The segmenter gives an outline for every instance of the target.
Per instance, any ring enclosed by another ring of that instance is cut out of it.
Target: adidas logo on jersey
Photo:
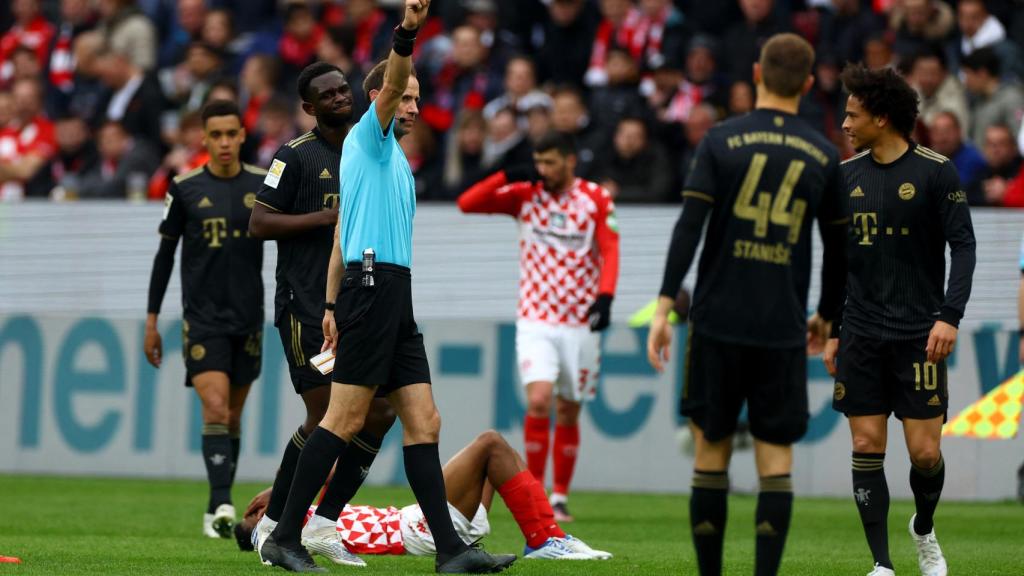
[[[321,179],[330,179],[333,177],[332,176],[328,169],[325,168],[320,174],[319,177]]]
[[[859,197],[864,197],[864,194],[860,186],[857,186],[850,194],[851,199],[852,198]]]
[[[208,208],[213,207],[213,203],[212,202],[208,197],[204,196],[200,202],[198,203],[198,207],[201,208]]]
[[[941,401],[938,395],[934,394],[927,402],[928,406],[939,406],[941,405]]]

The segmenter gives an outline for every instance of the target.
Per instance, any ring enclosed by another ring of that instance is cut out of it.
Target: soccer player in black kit
[[[158,369],[162,362],[162,342],[156,322],[173,268],[179,238],[184,238],[181,271],[183,314],[183,351],[187,374],[186,385],[195,389],[202,403],[202,452],[211,491],[203,521],[203,533],[210,537],[229,537],[236,517],[230,495],[239,452],[241,416],[246,397],[261,368],[263,312],[262,241],[251,237],[247,230],[251,209],[266,171],[240,162],[239,150],[246,137],[237,105],[229,101],[212,101],[201,110],[205,146],[211,158],[206,165],[175,177],[167,193],[164,217],[158,229],[162,237],[151,275],[143,348],[148,361]]]
[[[835,322],[823,358],[830,373],[836,377],[832,407],[848,416],[853,444],[852,467],[854,497],[875,562],[871,576],[894,575],[888,549],[887,518],[889,499],[884,467],[889,412],[901,419],[911,463],[910,482],[917,510],[908,527],[917,548],[920,571],[925,576],[946,576],[947,568],[933,528],[933,515],[942,490],[945,468],[940,449],[941,429],[946,417],[948,397],[946,359],[955,346],[958,325],[969,298],[975,261],[975,240],[966,198],[952,161],[910,140],[918,112],[916,92],[891,69],[873,71],[859,65],[850,65],[840,77],[849,95],[843,127],[855,149],[864,150],[842,164],[844,213],[851,218],[847,248],[849,267],[841,322]],[[945,245],[951,249],[950,275],[945,290]]]
[[[839,157],[835,149],[815,129],[796,116],[801,95],[811,88],[814,51],[808,42],[793,34],[779,34],[767,41],[753,70],[758,94],[754,112],[712,127],[700,144],[683,190],[684,206],[672,237],[664,278],[648,341],[648,360],[659,371],[668,358],[672,332],[666,319],[698,246],[705,221],[709,220],[690,314],[681,413],[689,418],[696,446],[690,509],[690,522],[700,575],[721,575],[732,441],[741,407],[746,400],[760,483],[756,513],[756,575],[774,575],[778,571],[790,521],[792,505],[792,444],[804,436],[809,418],[806,382],[806,356],[809,335],[822,345],[827,334],[822,328],[837,315],[841,298],[845,220],[839,210]],[[817,313],[809,324],[806,317],[811,258],[812,221],[817,218],[824,245],[823,287]]]
[[[316,128],[279,148],[257,195],[249,227],[254,237],[277,240],[278,251],[274,321],[279,331],[295,392],[301,395],[306,408],[306,420],[287,443],[273,487],[267,513],[256,531],[264,537],[271,532],[280,516],[290,488],[301,449],[325,413],[329,404],[331,376],[322,374],[309,364],[309,359],[320,353],[323,341],[321,323],[325,307],[323,293],[334,240],[340,184],[339,173],[342,144],[348,132],[352,108],[352,90],[342,72],[335,65],[319,62],[307,66],[297,79],[303,110],[317,120]],[[328,489],[315,517],[308,523],[303,542],[310,550],[341,564],[364,566],[365,562],[347,551],[336,536],[336,519],[361,483],[395,417],[385,399],[375,400],[363,430],[354,438]]]

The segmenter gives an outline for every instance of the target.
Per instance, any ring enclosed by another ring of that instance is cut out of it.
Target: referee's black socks
[[[318,426],[309,437],[300,453],[289,493],[277,525],[273,532],[274,539],[278,544],[286,546],[300,546],[301,532],[308,509],[323,485],[334,463],[344,451],[347,445],[345,441],[327,429]]]
[[[720,575],[722,571],[722,554],[727,515],[727,502],[729,483],[727,472],[707,472],[694,469],[690,502],[690,518],[692,537],[695,548],[700,575]]]
[[[887,520],[889,505],[889,493],[884,470],[885,453],[866,453],[852,452],[852,471],[854,499],[864,528],[865,534],[875,562],[886,568],[893,568],[889,554]]]
[[[914,521],[914,530],[919,536],[929,534],[933,528],[933,516],[939,500],[944,483],[945,469],[943,457],[940,452],[938,461],[929,469],[920,468],[912,464],[910,475],[910,486],[913,492],[916,506],[916,515]]]
[[[323,498],[317,507],[316,514],[335,523],[345,505],[350,502],[364,481],[369,470],[380,449],[382,439],[365,432],[361,432],[352,438],[341,458],[338,460],[334,475],[329,483]]]
[[[210,490],[207,513],[213,514],[217,507],[222,504],[231,503],[232,466],[233,456],[232,447],[227,425],[221,424],[204,424],[202,430],[201,444]]]
[[[404,446],[404,465],[409,484],[426,519],[434,539],[437,552],[436,565],[441,565],[450,558],[466,550],[467,546],[455,532],[448,509],[444,480],[441,468],[437,442]]]
[[[755,518],[756,548],[755,576],[775,576],[778,572],[790,523],[793,499],[792,482],[790,474],[761,477]]]
[[[308,438],[300,426],[287,443],[272,489],[271,496],[265,514],[269,519],[275,521],[279,520],[289,493],[296,467],[299,455]]]

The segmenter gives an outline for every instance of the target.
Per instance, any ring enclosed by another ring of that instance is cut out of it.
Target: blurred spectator
[[[200,39],[220,52],[225,57],[225,70],[233,74],[239,73],[244,61],[241,55],[246,52],[251,44],[247,39],[236,36],[233,20],[233,14],[225,9],[215,9],[207,12],[201,30]]]
[[[204,133],[200,112],[192,111],[182,115],[178,131],[170,151],[165,156],[159,167],[150,175],[148,183],[148,198],[153,199],[163,199],[174,177],[188,172],[207,163],[211,157],[203,143]]]
[[[368,104],[362,85],[365,75],[363,71],[353,57],[356,38],[354,30],[347,26],[329,28],[322,37],[317,49],[317,56],[319,60],[333,64],[341,69],[352,89],[352,97],[353,101],[352,110],[353,118],[360,118],[367,108]]]
[[[1019,46],[1008,40],[1004,26],[994,15],[990,14],[984,0],[960,0],[957,9],[960,38],[957,52],[962,59],[981,49],[990,48],[1004,65],[1003,74],[1019,78],[1024,77],[1024,57]],[[1016,11],[1021,13],[1019,6]]]
[[[202,33],[207,14],[206,0],[177,0],[173,18],[170,22],[166,34],[161,38],[158,58],[160,67],[169,67],[178,65],[186,56],[186,52],[193,43],[202,39]]]
[[[555,130],[573,135],[576,141],[577,151],[577,162],[576,175],[586,179],[593,180],[592,175],[594,163],[597,158],[597,153],[604,144],[600,131],[593,125],[584,103],[582,95],[578,88],[571,86],[563,86],[556,89],[553,93],[552,123]]]
[[[675,0],[675,3],[695,26],[698,30],[715,35],[717,37],[722,37],[729,26],[740,20],[742,16],[738,2],[731,1],[725,2],[710,2],[706,0]]]
[[[535,58],[538,68],[538,76],[542,82],[549,81],[560,83],[567,83],[582,86],[584,77],[589,65],[592,46],[600,19],[600,14],[594,6],[584,0],[551,0],[547,6],[549,18],[532,38],[536,51]]]
[[[115,50],[108,50],[97,57],[95,65],[98,76],[111,93],[105,106],[105,120],[120,122],[130,135],[138,141],[146,141],[155,146],[159,146],[161,139],[161,115],[165,107],[164,97],[157,82],[153,76],[145,74],[134,62],[130,56]]]
[[[841,128],[845,115],[845,98],[839,78],[840,70],[834,56],[826,52],[819,52],[815,66],[814,77],[815,81],[810,92],[800,101],[799,115],[816,127],[837,147],[842,148],[846,145],[847,139]]]
[[[636,117],[624,117],[618,123],[611,146],[604,156],[597,171],[597,181],[609,191],[616,202],[663,202],[668,201],[674,183],[673,172],[670,168],[664,151],[648,138],[648,130],[644,119]]]
[[[725,108],[727,96],[722,77],[718,68],[718,59],[719,45],[715,39],[706,35],[697,35],[692,38],[687,47],[685,62],[685,71],[686,81],[696,87],[701,95],[701,101],[710,103],[720,108]]]
[[[966,189],[974,184],[983,174],[986,164],[985,160],[977,148],[970,143],[964,141],[962,135],[963,131],[956,116],[950,112],[944,111],[936,115],[933,121],[929,126],[930,146],[934,151],[951,159],[956,167],[962,187]]]
[[[139,187],[139,191],[131,190],[133,194],[141,192],[144,200],[146,186],[150,175],[160,163],[159,156],[154,146],[144,140],[134,139],[121,123],[116,121],[107,121],[100,129],[98,134],[99,166],[91,172],[84,175],[80,185],[80,197],[85,198],[127,198],[130,187]]]
[[[596,87],[608,85],[609,79],[607,69],[612,50],[617,47],[637,62],[640,61],[643,45],[639,42],[634,42],[634,37],[640,36],[636,32],[642,16],[631,0],[600,0],[599,4],[602,19],[597,29],[593,43],[588,67],[583,81],[587,86]]]
[[[507,108],[497,112],[488,122],[488,131],[484,142],[483,151],[482,165],[487,172],[499,170],[532,162],[532,148],[524,130],[520,129],[517,117],[513,110]]]
[[[243,125],[248,133],[252,134],[256,131],[261,115],[263,106],[269,101],[274,94],[279,80],[279,71],[278,62],[273,56],[262,54],[250,56],[246,61],[241,74],[241,83],[243,90]],[[352,86],[355,93],[356,86]]]
[[[251,133],[246,137],[257,140],[256,165],[269,167],[277,150],[296,136],[291,109],[287,100],[280,96],[276,96],[268,100],[262,108],[258,123],[258,130]],[[357,91],[354,86],[353,92]]]
[[[11,125],[14,119],[14,103],[13,96],[10,91],[4,90],[0,90],[0,130],[3,130]]]
[[[755,102],[754,90],[749,82],[742,80],[737,80],[730,86],[728,104],[727,108],[729,117],[738,116],[746,114],[753,110]]]
[[[717,110],[712,106],[707,104],[700,104],[693,110],[684,127],[685,145],[680,161],[676,165],[676,175],[677,180],[675,188],[679,189],[683,184],[695,153],[700,142],[706,133],[718,120]],[[682,198],[672,197],[676,202]]]
[[[277,8],[278,0],[212,0],[211,7],[228,10],[232,15],[233,29],[240,34],[247,34],[266,30],[277,26],[278,14]]]
[[[101,18],[101,30],[110,49],[127,57],[137,70],[144,72],[153,70],[157,61],[157,38],[155,29],[151,21],[137,6],[135,0],[99,0],[98,5]]]
[[[344,8],[344,14],[342,20],[329,23],[333,26],[344,25],[354,30],[355,38],[354,47],[351,53],[351,57],[363,72],[368,72],[370,68],[387,55],[391,45],[392,29],[398,22],[393,20],[383,9],[379,8],[374,0],[348,0]],[[418,38],[419,44],[423,44],[424,39]]]
[[[693,35],[693,31],[687,23],[682,13],[672,4],[671,0],[640,0],[639,4],[641,17],[634,34],[633,43],[642,46],[641,61],[643,70],[650,70],[659,67],[665,59],[682,53],[687,49],[686,42]]]
[[[504,83],[505,93],[489,101],[483,110],[484,118],[492,118],[500,109],[511,108],[516,112],[520,128],[526,129],[527,124],[526,115],[529,110],[537,106],[551,107],[552,101],[549,95],[537,89],[536,80],[536,70],[532,60],[524,56],[518,56],[509,60],[505,68]]]
[[[435,136],[428,126],[422,123],[416,123],[408,136],[401,139],[400,145],[407,158],[414,177],[417,197],[424,199],[443,198],[441,166],[436,153],[437,143]]]
[[[738,0],[743,16],[743,20],[729,28],[725,35],[723,45],[728,47],[728,57],[725,61],[724,69],[732,80],[752,81],[752,64],[758,60],[761,47],[768,38],[777,33],[789,31],[790,27],[778,19],[774,11],[774,0]]]
[[[196,111],[200,109],[210,88],[222,76],[224,69],[224,53],[212,46],[202,41],[197,40],[190,44],[185,54],[184,62],[173,71],[170,78],[171,85],[169,91],[167,84],[168,78],[164,77],[165,92],[172,102],[181,108],[183,112]]]
[[[971,140],[979,146],[984,146],[985,129],[994,124],[1006,124],[1015,134],[1021,129],[1021,116],[1024,111],[1024,93],[1018,85],[1007,83],[1000,78],[1000,64],[997,56],[991,48],[982,48],[975,51],[963,59],[962,68],[965,78],[965,84],[970,96],[970,108],[972,119],[969,131]]]
[[[463,108],[482,108],[486,102],[501,94],[502,79],[488,64],[488,51],[481,41],[479,30],[469,26],[460,26],[452,32],[452,50],[440,68],[423,82],[423,104],[421,108],[422,120],[436,132],[445,133],[452,127],[456,113]]]
[[[458,4],[464,13],[452,29],[459,24],[468,25],[480,31],[482,43],[487,47],[491,55],[492,60],[499,62],[506,62],[514,54],[521,51],[521,44],[515,34],[510,31],[499,26],[499,6],[495,0],[460,0]],[[516,8],[520,8],[523,3],[519,2]]]
[[[52,186],[49,170],[45,169],[56,152],[56,141],[53,124],[42,115],[43,88],[37,79],[20,79],[12,86],[12,115],[6,126],[0,128],[0,200],[16,200],[26,197],[47,197]]]
[[[551,109],[541,106],[537,106],[527,111],[527,136],[532,145],[540,140],[542,136],[554,129]]]
[[[76,199],[79,194],[80,175],[94,170],[98,162],[98,153],[91,129],[80,117],[68,116],[55,121],[55,136],[57,147],[57,152],[50,166],[52,181],[58,188],[50,196],[56,199]]]
[[[443,171],[444,199],[455,199],[466,189],[487,174],[483,164],[483,152],[487,131],[487,123],[482,113],[477,110],[463,110],[457,119],[455,137],[448,140]]]
[[[1006,193],[1008,183],[1021,172],[1022,159],[1010,130],[1006,125],[995,124],[988,127],[985,134],[985,144],[983,151],[986,165],[975,184],[966,187],[968,201],[971,205],[982,206],[1002,206]]]
[[[89,0],[60,0],[60,19],[54,39],[51,45],[48,63],[48,76],[50,89],[47,100],[47,109],[52,114],[59,111],[63,113],[64,104],[74,88],[75,76],[75,60],[73,51],[75,40],[83,33],[93,29],[95,25],[95,16]]]
[[[100,81],[97,63],[104,49],[104,38],[97,32],[90,31],[79,35],[74,41],[72,51],[74,59],[74,74],[71,90],[66,94],[53,90],[49,91],[49,112],[52,117],[60,117],[68,115],[75,115],[84,119],[91,129],[97,128],[103,117],[105,105],[109,92],[106,86]]]
[[[956,77],[948,73],[944,52],[935,46],[924,49],[914,56],[910,64],[908,81],[917,91],[920,97],[919,118],[927,124],[931,124],[939,112],[948,111],[954,114],[962,127],[968,128],[969,122],[966,93]]]
[[[238,84],[232,78],[220,78],[211,85],[207,93],[203,103],[204,105],[208,102],[216,100],[226,100],[238,103],[240,99]]]
[[[891,66],[893,63],[893,51],[891,45],[886,39],[884,35],[880,34],[866,38],[864,42],[864,59],[863,63],[869,68],[875,70]]]
[[[0,83],[4,83],[10,80],[14,72],[13,68],[12,57],[18,47],[23,46],[34,52],[38,67],[42,68],[46,64],[51,42],[55,32],[53,25],[46,20],[41,11],[39,0],[11,0],[10,8],[16,23],[0,37]]]
[[[304,3],[298,2],[291,2],[286,6],[284,20],[284,30],[278,45],[278,55],[282,62],[284,75],[290,82],[296,78],[301,70],[315,59],[317,49],[324,31],[322,27],[317,23],[310,7]]]
[[[11,85],[20,79],[42,79],[42,67],[36,56],[35,51],[25,46],[17,46],[10,56],[9,64],[11,65],[12,73],[7,84]]]
[[[940,0],[904,0],[895,5],[890,15],[889,26],[895,37],[893,49],[900,59],[906,60],[930,45],[943,42],[949,37],[954,28],[955,20],[952,10],[948,4]]]
[[[633,59],[625,48],[613,47],[608,52],[606,68],[607,84],[592,89],[589,109],[600,113],[594,115],[595,127],[606,141],[610,140],[620,119],[625,115],[636,116],[649,115],[647,105],[639,90],[640,82],[640,70],[637,61]]]
[[[879,15],[875,13],[860,0],[831,0],[833,11],[823,10],[818,45],[816,49],[818,53],[827,52],[834,53],[838,63],[857,62],[863,60],[863,39],[874,35],[885,29],[885,23]]]

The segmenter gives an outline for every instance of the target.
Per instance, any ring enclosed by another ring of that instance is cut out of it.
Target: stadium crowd
[[[815,85],[802,101],[799,111],[847,156],[853,152],[841,129],[845,103],[838,77],[844,63],[862,61],[870,67],[895,66],[920,93],[922,114],[914,139],[953,159],[972,205],[1024,206],[1021,117],[1024,112],[1024,3],[1019,0],[744,0],[721,2],[683,0],[436,0],[430,21],[420,33],[416,57],[422,87],[421,122],[402,144],[415,174],[419,199],[452,201],[473,182],[494,171],[531,161],[530,143],[552,127],[576,136],[579,175],[605,185],[619,202],[676,202],[684,171],[705,131],[720,119],[749,112],[755,104],[750,71],[766,38],[781,31],[796,31],[816,46]],[[206,162],[199,108],[210,99],[232,99],[241,105],[248,136],[242,153],[244,161],[266,167],[279,146],[311,129],[316,120],[301,110],[295,88],[298,71],[317,59],[337,64],[358,87],[367,71],[387,54],[401,3],[386,0],[11,0],[0,12],[0,200],[97,198],[162,199],[172,178]],[[357,88],[355,118],[367,106]]]

